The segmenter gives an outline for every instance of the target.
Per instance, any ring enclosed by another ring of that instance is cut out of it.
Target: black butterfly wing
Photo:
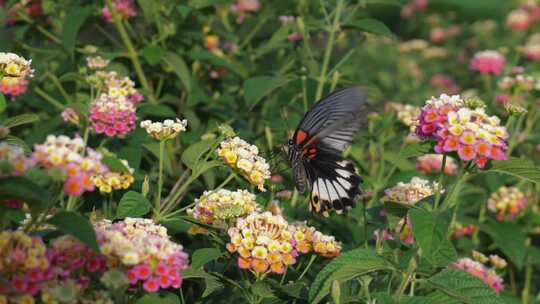
[[[303,191],[306,185],[311,189],[310,202],[310,211],[328,216],[330,210],[334,209],[339,213],[354,207],[355,203],[354,197],[359,193],[360,179],[353,164],[341,156],[344,149],[351,144],[354,134],[365,120],[367,94],[359,88],[354,87],[336,91],[318,102],[306,113],[292,139],[292,145],[289,156],[293,169],[298,190]]]

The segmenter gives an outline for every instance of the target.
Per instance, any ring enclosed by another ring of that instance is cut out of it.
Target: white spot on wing
[[[350,182],[345,179],[341,178],[342,177],[337,177],[337,182],[345,189],[350,189],[352,186]]]
[[[351,176],[352,175],[353,175],[352,173],[346,170],[342,169],[336,169],[335,172],[345,178],[347,178]]]

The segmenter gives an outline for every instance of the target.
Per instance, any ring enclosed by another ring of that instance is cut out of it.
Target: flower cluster
[[[298,253],[294,245],[294,239],[287,222],[284,218],[278,215],[273,215],[269,212],[263,213],[253,213],[244,218],[239,219],[234,227],[229,229],[230,243],[227,244],[227,249],[231,252],[236,252],[240,255],[238,258],[238,266],[242,269],[250,269],[257,273],[263,273],[270,272],[281,274],[284,272],[286,267],[295,263]]]
[[[87,63],[87,67],[93,70],[97,70],[106,68],[109,65],[110,61],[100,56],[96,56],[94,57],[87,57],[86,59]]]
[[[416,165],[417,170],[425,174],[436,174],[441,172],[443,160],[444,155],[438,154],[428,154],[418,157]],[[457,169],[457,165],[454,159],[448,156],[446,159],[444,170],[444,173],[451,176],[456,174]]]
[[[25,173],[29,169],[35,165],[33,159],[26,156],[22,147],[18,146],[12,145],[6,142],[0,142],[0,163],[5,163],[8,167],[8,171],[4,173],[3,169],[4,168],[0,169],[0,177],[8,175],[19,176]]]
[[[414,243],[414,238],[413,234],[411,221],[408,215],[399,221],[393,229],[376,229],[374,232],[374,237],[377,242],[390,240],[394,240],[395,235],[403,244],[410,245]]]
[[[456,94],[460,91],[459,86],[458,86],[453,78],[447,75],[441,74],[436,74],[431,77],[430,82],[433,87],[450,94]]]
[[[468,224],[468,225],[457,222],[455,222],[451,225],[450,229],[451,233],[453,239],[459,239],[465,236],[470,236],[474,234],[477,230],[478,229],[476,225],[474,224]]]
[[[326,235],[318,231],[313,227],[309,226],[304,222],[298,222],[290,225],[289,228],[292,233],[295,245],[297,251],[304,254],[312,251],[317,254],[326,257],[335,257],[340,255],[341,251],[341,244],[335,240],[333,236]]]
[[[133,0],[113,0],[112,5],[115,12],[119,15],[120,19],[127,19],[131,17],[137,16],[137,12]],[[102,9],[102,16],[106,22],[112,23],[114,21],[112,12],[109,9],[109,7],[106,2],[105,5]]]
[[[14,297],[9,299],[14,302],[21,301],[25,298],[30,299],[40,291],[44,282],[52,277],[52,273],[49,269],[49,261],[46,256],[46,247],[40,237],[32,237],[21,231],[2,231],[0,234],[0,276],[3,280],[0,284],[0,295],[2,295],[14,292]],[[8,284],[8,286],[4,285],[4,278]],[[4,298],[5,304],[8,300]]]
[[[386,112],[396,113],[397,117],[400,121],[402,123],[410,128],[414,132],[417,121],[420,114],[420,108],[412,105],[407,104],[403,104],[392,102],[388,102],[385,106]]]
[[[62,111],[61,116],[64,121],[64,122],[68,122],[78,126],[80,122],[80,118],[78,112],[77,114],[76,110],[70,107],[66,108]]]
[[[478,167],[483,168],[489,159],[504,160],[507,158],[505,154],[507,147],[506,141],[509,135],[505,127],[500,126],[500,119],[495,116],[489,116],[485,113],[484,108],[469,108],[459,95],[450,96],[443,94],[438,98],[433,98],[427,101],[421,112],[419,122],[416,129],[416,133],[423,138],[430,138],[436,140],[435,152],[440,154],[456,151],[460,159],[466,161],[474,161]]]
[[[228,165],[239,170],[242,175],[252,184],[258,187],[259,191],[265,191],[264,184],[265,180],[270,178],[269,166],[264,158],[258,155],[259,151],[255,145],[251,145],[238,137],[228,138],[221,142],[220,147],[217,152],[220,158]]]
[[[425,198],[435,194],[439,191],[444,192],[441,188],[438,183],[429,181],[418,177],[413,177],[409,183],[400,182],[395,186],[391,188],[385,189],[385,195],[381,198],[380,202],[396,202],[408,204],[414,204],[419,201]]]
[[[243,217],[260,210],[255,199],[255,195],[245,190],[230,191],[223,189],[218,190],[205,191],[201,197],[195,200],[195,207],[188,210],[188,213],[203,224],[223,226],[224,223],[238,218]],[[198,229],[194,231],[199,231]]]
[[[481,73],[482,74],[487,74],[500,75],[504,68],[506,61],[503,55],[497,51],[491,50],[487,50],[476,53],[470,62],[470,69]]]
[[[520,215],[526,206],[528,201],[527,196],[516,187],[507,187],[503,186],[491,195],[487,202],[487,207],[491,212],[496,213],[496,218],[498,221],[509,220],[515,219],[518,215]]]
[[[461,258],[456,262],[451,265],[451,267],[463,270],[467,272],[473,276],[478,278],[483,281],[497,293],[500,293],[504,288],[503,279],[496,273],[494,269],[490,268],[483,264],[470,258]]]
[[[511,92],[518,90],[522,92],[526,92],[534,90],[540,90],[540,79],[534,76],[530,75],[520,74],[512,76],[506,76],[501,79],[498,83],[498,87],[503,90]]]
[[[30,66],[32,60],[27,60],[13,53],[6,53],[0,52],[0,93],[9,95],[13,98],[22,94],[27,90],[28,81],[27,78],[33,77],[33,71]]]
[[[188,256],[183,250],[182,246],[170,240],[165,227],[155,224],[151,219],[133,218],[127,218],[122,221],[114,223],[107,220],[98,221],[95,225],[96,233],[101,250],[110,265],[118,265],[126,270],[126,275],[130,284],[134,286],[141,285],[148,292],[156,292],[160,289],[175,288],[180,288],[182,281],[181,271],[187,267],[188,261]]]
[[[519,32],[526,31],[534,24],[540,20],[540,6],[534,2],[530,1],[518,8],[510,12],[506,19],[506,23],[507,27],[514,31]]]
[[[92,181],[94,184],[101,192],[108,193],[112,192],[113,190],[117,190],[128,189],[130,185],[134,182],[134,176],[133,178],[134,169],[130,167],[126,160],[120,160],[123,165],[127,170],[120,172],[113,171],[109,171],[96,175],[92,177]]]
[[[153,122],[149,120],[142,121],[140,124],[140,127],[145,129],[147,133],[155,139],[160,141],[167,140],[174,138],[181,132],[186,131],[187,124],[187,120],[181,120],[178,118],[175,120],[168,119],[162,122]]]
[[[402,7],[401,12],[401,17],[404,19],[408,19],[412,17],[415,12],[424,12],[427,8],[429,1],[430,0],[412,0]]]
[[[438,27],[436,27],[431,30],[429,35],[430,39],[431,42],[434,43],[438,44],[443,42],[449,39],[453,38],[457,36],[461,33],[461,28],[458,26],[454,25],[446,28]]]
[[[61,170],[65,172],[67,176],[64,185],[64,191],[70,195],[75,196],[79,196],[85,191],[94,191],[94,185],[90,177],[106,172],[108,169],[101,161],[102,157],[101,153],[85,147],[83,140],[79,137],[71,138],[62,135],[58,136],[53,135],[49,135],[44,143],[35,145],[32,157],[36,163],[48,169],[52,168]]]
[[[235,3],[231,5],[230,10],[234,13],[238,14],[236,21],[239,24],[243,23],[246,17],[246,14],[250,12],[256,12],[260,10],[261,6],[259,0],[236,0],[236,2]]]
[[[525,45],[521,48],[521,52],[530,60],[536,61],[540,61],[540,34],[534,34],[529,37]]]

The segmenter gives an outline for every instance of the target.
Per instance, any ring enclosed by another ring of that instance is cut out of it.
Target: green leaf
[[[183,163],[187,166],[192,169],[196,166],[198,162],[205,153],[210,150],[212,146],[216,144],[216,140],[212,139],[208,140],[205,140],[197,142],[191,145],[185,149],[181,157]]]
[[[269,94],[276,89],[284,85],[288,80],[282,77],[274,76],[261,76],[248,79],[244,82],[244,96],[247,103],[252,109],[261,99]]]
[[[369,18],[365,18],[367,19],[362,19],[353,21],[348,23],[347,26],[350,26],[356,28],[365,32],[373,33],[373,34],[385,36],[393,36],[392,32],[385,24],[378,20]]]
[[[7,118],[3,123],[4,126],[8,128],[12,128],[17,126],[36,122],[40,120],[39,116],[35,114],[22,114],[13,117]]]
[[[447,269],[428,279],[428,283],[439,291],[428,296],[428,303],[453,303],[453,299],[458,301],[454,303],[479,304],[500,304],[504,303],[496,293],[487,285],[481,280],[464,271],[457,269]]]
[[[209,170],[213,168],[221,166],[222,164],[221,162],[216,160],[211,160],[213,161],[199,161],[193,169],[193,172],[191,178],[195,178]]]
[[[116,218],[120,219],[128,217],[138,217],[142,216],[146,214],[151,210],[152,206],[148,199],[141,194],[137,192],[133,191],[129,191],[123,195],[120,201],[117,209]]]
[[[251,285],[251,290],[253,294],[263,299],[268,298],[274,298],[276,297],[270,285],[263,281],[257,281]]]
[[[149,142],[142,145],[146,148],[146,149],[152,153],[155,157],[159,159],[159,143],[157,142]],[[169,174],[173,173],[172,172],[172,167],[170,158],[168,153],[164,153],[164,160],[163,158],[164,167],[165,171]]]
[[[383,270],[390,270],[393,268],[390,263],[386,261],[383,257],[377,255],[375,251],[371,249],[365,249],[361,248],[346,252],[334,259],[318,273],[309,290],[309,303],[318,303],[330,292],[330,288],[333,281],[336,280],[343,282],[358,276],[366,274],[371,272]]]
[[[434,213],[419,209],[414,209],[409,212],[411,221],[412,223],[413,235],[420,248],[421,248],[423,257],[429,262],[435,266],[444,266],[457,259],[457,252],[451,243],[447,238],[447,231],[449,224],[449,213]]]
[[[178,77],[182,83],[186,91],[189,93],[191,92],[191,73],[188,68],[185,62],[180,56],[176,54],[171,52],[167,52],[163,58],[163,59],[172,69]]]
[[[416,166],[406,159],[408,158],[403,157],[399,154],[395,152],[387,151],[385,151],[383,155],[383,159],[389,162],[398,168],[399,170],[404,171],[414,170]]]
[[[402,158],[407,158],[419,156],[424,154],[429,153],[432,151],[432,144],[428,143],[415,143],[411,144],[408,144],[403,148],[399,154]]]
[[[122,161],[112,154],[108,154],[103,157],[102,161],[110,170],[115,172],[130,173],[129,168],[125,166],[123,162],[122,164]]]
[[[140,117],[150,116],[167,118],[176,117],[177,115],[169,106],[162,104],[141,103],[143,104],[138,105],[137,110],[137,115]]]
[[[139,0],[137,1],[141,9],[146,22],[149,24],[151,24],[155,22],[157,18],[156,17],[157,11],[159,8],[156,1],[152,0]]]
[[[6,100],[4,95],[2,94],[0,94],[0,113],[4,112],[7,106]]]
[[[69,211],[60,211],[47,221],[49,223],[53,225],[65,233],[73,236],[88,246],[96,252],[100,252],[97,242],[95,233],[94,229],[90,223],[87,218],[77,213]]]
[[[5,178],[0,178],[0,197],[3,199],[14,199],[22,201],[26,203],[34,214],[46,208],[49,202],[49,193],[38,185],[29,179],[24,177],[9,177]]]
[[[165,49],[164,51],[161,47],[154,45],[148,45],[142,50],[142,54],[143,56],[149,64],[153,66],[158,64],[162,59],[165,53]]]
[[[518,268],[522,268],[527,251],[525,245],[526,235],[518,224],[509,222],[499,222],[491,221],[481,226],[481,230],[487,233],[492,239],[495,246],[499,248]]]
[[[182,271],[182,275],[184,279],[201,278],[205,280],[206,287],[204,291],[202,296],[203,298],[208,296],[214,292],[223,288],[224,286],[218,277],[209,273],[203,271],[199,269],[195,269],[190,267],[191,268],[186,269]]]
[[[540,168],[537,168],[532,161],[515,158],[511,158],[504,161],[492,161],[491,166],[486,172],[491,172],[500,173],[517,177],[523,179],[527,180],[534,183],[540,183]]]
[[[213,6],[229,3],[225,0],[189,0],[188,2],[189,6],[190,6],[196,9],[200,9],[205,8],[211,6]]]
[[[291,32],[293,27],[290,25],[286,25],[281,27],[275,32],[267,43],[261,47],[256,50],[255,56],[258,57],[263,55],[276,49],[281,47],[288,42],[287,40],[288,36]]]
[[[223,256],[223,254],[219,249],[213,248],[203,248],[196,250],[192,255],[191,263],[191,267],[195,269],[199,268],[203,266],[207,263],[211,261],[215,260],[222,256]]]
[[[25,153],[30,154],[32,150],[30,148],[26,143],[25,141],[18,137],[10,135],[8,135],[5,139],[4,137],[4,141],[9,144],[21,147],[24,151]]]
[[[181,304],[180,300],[177,295],[174,294],[169,292],[167,292],[163,294],[148,294],[140,298],[134,303],[138,304]]]
[[[75,6],[67,13],[63,25],[62,42],[64,47],[72,57],[76,45],[77,37],[79,30],[86,20],[90,15],[93,11],[91,7],[87,6],[85,7]]]

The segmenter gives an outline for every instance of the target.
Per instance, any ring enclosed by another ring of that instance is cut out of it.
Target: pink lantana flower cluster
[[[26,92],[29,78],[33,77],[34,70],[31,67],[31,60],[28,60],[13,53],[6,53],[0,52],[0,93],[6,94],[12,97],[12,99]]]
[[[523,211],[527,205],[528,199],[526,195],[516,187],[507,187],[503,186],[491,195],[487,202],[487,207],[491,212],[496,213],[496,219],[499,221],[508,220],[512,220],[519,216]]]
[[[2,231],[0,234],[0,277],[3,279],[0,282],[0,301],[18,303],[27,300],[33,301],[33,296],[39,293],[43,286],[44,282],[51,279],[53,275],[49,268],[49,261],[46,256],[46,248],[41,237],[30,236],[21,231]]]
[[[122,20],[137,16],[137,11],[133,0],[113,0],[112,3],[113,8],[118,15],[119,15]],[[102,9],[102,16],[105,21],[109,23],[114,23],[112,12],[108,9],[110,8],[106,2],[104,6]]]
[[[437,174],[441,172],[443,160],[443,155],[439,154],[428,154],[418,157],[416,165],[417,170],[425,174]],[[457,170],[457,165],[455,161],[452,157],[447,157],[444,169],[444,173],[451,176],[456,174]]]
[[[238,24],[242,24],[245,20],[246,16],[247,13],[252,12],[256,12],[260,10],[261,8],[261,4],[259,0],[238,0],[233,4],[231,5],[230,10],[234,13],[238,14],[236,21]]]
[[[453,239],[461,239],[462,237],[469,236],[473,235],[477,230],[478,229],[476,225],[474,224],[464,224],[457,222],[456,222],[451,225],[450,229],[451,233]]]
[[[188,256],[183,250],[182,246],[170,240],[165,227],[155,224],[151,219],[135,218],[126,218],[125,220],[115,223],[105,220],[96,223],[95,227],[99,245],[102,252],[106,257],[108,263],[112,265],[119,265],[120,269],[124,269],[128,280],[131,286],[141,286],[148,292],[156,292],[161,289],[174,288],[180,288],[182,284],[182,278],[181,271],[188,267]]]
[[[439,98],[433,98],[427,101],[421,112],[416,132],[419,136],[437,141],[435,152],[441,154],[445,153],[456,152],[462,161],[474,161],[479,168],[483,168],[490,159],[497,160],[506,160],[507,140],[509,136],[506,128],[500,125],[500,119],[495,116],[488,116],[483,108],[478,107],[473,109],[466,106],[466,102],[458,95],[449,96],[443,93]]]
[[[90,148],[85,147],[84,141],[80,137],[70,138],[63,135],[57,136],[53,135],[49,135],[44,143],[35,145],[32,157],[36,163],[48,169],[59,169],[66,173],[66,179],[64,183],[64,191],[68,194],[74,196],[78,196],[82,195],[84,191],[93,191],[95,187],[91,179],[92,176],[106,172],[109,169],[101,162],[102,154]]]
[[[135,129],[136,125],[136,104],[144,99],[142,95],[135,89],[133,81],[126,77],[119,77],[116,72],[97,71],[96,73],[88,78],[89,83],[95,87],[100,93],[96,99],[90,105],[90,114],[89,116],[92,127],[97,134],[104,134],[110,137],[118,135],[124,135]]]
[[[506,19],[506,26],[512,30],[518,32],[522,32],[527,30],[536,23],[540,20],[540,5],[531,1],[527,3],[518,8],[511,11],[508,15]]]
[[[498,294],[504,289],[504,284],[503,280],[495,271],[495,269],[487,267],[486,265],[478,261],[476,261],[470,258],[461,258],[456,262],[451,265],[451,267],[463,270],[467,272],[473,276],[478,278],[483,281]]]
[[[502,54],[497,51],[491,50],[487,50],[476,53],[470,62],[470,69],[478,72],[482,74],[487,74],[500,75],[502,72],[506,63],[506,59]]]

